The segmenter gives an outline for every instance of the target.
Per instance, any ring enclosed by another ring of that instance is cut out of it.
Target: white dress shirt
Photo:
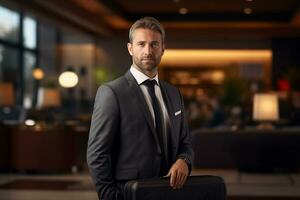
[[[157,75],[153,78],[148,77],[148,76],[141,72],[137,69],[135,67],[131,66],[130,71],[136,80],[144,96],[149,109],[153,119],[154,124],[154,128],[156,126],[155,123],[155,117],[154,110],[153,110],[151,98],[148,92],[147,87],[146,85],[142,84],[145,81],[149,79],[150,80],[156,80],[157,84],[155,86],[155,94],[160,106],[162,114],[163,128],[163,132],[164,134],[168,134],[168,130],[169,124],[170,122],[168,113],[165,102],[164,102],[161,90],[159,86],[158,75]]]

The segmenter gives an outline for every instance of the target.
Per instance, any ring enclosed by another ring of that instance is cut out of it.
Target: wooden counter
[[[11,135],[11,168],[14,170],[23,172],[64,172],[71,171],[72,166],[76,164],[76,153],[74,139],[71,132],[68,128],[60,127],[54,127],[50,128],[46,127],[41,128],[20,126],[13,129]]]

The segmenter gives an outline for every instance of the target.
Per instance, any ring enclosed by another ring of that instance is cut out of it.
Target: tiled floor
[[[14,190],[8,189],[10,190],[0,190],[0,200],[98,200],[97,195],[95,191],[86,191],[66,190],[68,191],[55,190],[51,191],[47,190]],[[37,180],[73,180],[82,181],[91,184],[92,181],[89,175],[86,172],[85,174],[57,175],[14,175],[8,174],[4,175],[0,175],[0,184],[6,183],[15,180],[25,180],[23,179],[30,180],[28,179]]]
[[[250,174],[242,173],[232,170],[199,170],[194,170],[192,175],[217,175],[224,178],[227,188],[227,192],[229,196],[269,196],[300,197],[300,174]],[[57,190],[13,190],[0,190],[0,200],[53,200],[51,199],[60,200],[98,200],[95,191],[77,190],[69,190],[65,191]],[[15,180],[29,179],[36,180],[76,180],[81,181],[87,184],[92,184],[90,176],[86,173],[82,174],[60,175],[14,175],[10,174],[0,175],[0,184],[6,183]]]

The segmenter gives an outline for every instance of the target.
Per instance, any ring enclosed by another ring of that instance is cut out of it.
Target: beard
[[[152,71],[156,70],[157,67],[160,62],[161,58],[159,57],[155,58],[157,57],[151,56],[146,56],[139,59],[138,57],[133,56],[133,61],[136,66],[142,71]]]

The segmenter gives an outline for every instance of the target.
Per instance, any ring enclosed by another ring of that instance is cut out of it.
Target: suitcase
[[[171,188],[169,182],[169,178],[161,178],[142,180],[135,180],[129,181],[125,184],[124,189],[124,199],[127,200],[226,200],[226,189],[224,181],[221,177],[208,175],[204,175],[202,176],[189,176],[184,186],[180,189],[175,189]]]

